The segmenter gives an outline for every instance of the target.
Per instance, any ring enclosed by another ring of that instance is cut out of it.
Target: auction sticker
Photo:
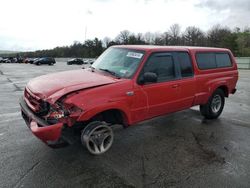
[[[138,58],[136,59],[141,59],[143,55],[142,53],[130,52],[128,52],[127,57]]]
[[[126,70],[122,70],[124,69],[120,70],[120,73],[124,74],[128,71]]]

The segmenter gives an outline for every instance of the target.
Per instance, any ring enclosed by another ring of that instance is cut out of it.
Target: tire
[[[225,94],[222,89],[217,89],[212,95],[209,99],[207,103],[204,105],[200,105],[200,111],[203,116],[207,119],[215,119],[219,117],[223,110],[225,102]]]
[[[112,129],[107,123],[98,121],[94,121],[90,123],[89,123],[82,132],[81,135],[81,140],[82,144],[86,147],[89,152],[94,155],[100,155],[104,153],[110,149],[112,145],[114,137],[113,131]]]

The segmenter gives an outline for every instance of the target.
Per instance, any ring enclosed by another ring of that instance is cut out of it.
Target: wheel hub
[[[220,95],[215,95],[212,100],[211,105],[211,109],[214,113],[218,113],[220,109],[222,104],[222,100]]]
[[[101,154],[105,152],[111,147],[113,140],[114,135],[112,130],[108,125],[104,124],[101,124],[90,128],[86,127],[87,130],[86,131],[84,130],[82,134],[83,138],[82,140],[91,154],[97,155]]]

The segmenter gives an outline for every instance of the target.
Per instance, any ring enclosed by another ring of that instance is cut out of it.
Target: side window
[[[188,77],[193,76],[193,68],[191,60],[189,54],[186,52],[178,52],[178,58],[180,66],[181,72],[182,77]]]
[[[199,69],[210,69],[215,68],[217,67],[215,59],[215,54],[213,53],[197,53],[196,55],[196,59]]]
[[[228,67],[232,66],[231,60],[229,56],[229,54],[225,53],[216,53],[216,59],[217,67]]]
[[[147,72],[152,72],[157,74],[158,78],[158,82],[161,82],[174,79],[175,77],[175,72],[174,61],[172,55],[169,53],[155,53],[157,54],[153,54],[148,60],[144,68],[144,73]]]

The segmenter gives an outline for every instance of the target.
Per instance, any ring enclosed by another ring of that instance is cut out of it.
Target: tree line
[[[40,50],[33,52],[26,52],[20,53],[21,56],[26,57],[42,57],[46,56],[51,57],[74,57],[91,58],[95,58],[99,56],[105,49],[113,45],[131,44],[164,45],[172,45],[195,46],[220,47],[224,48],[228,48],[232,51],[235,56],[250,56],[250,29],[245,27],[244,31],[237,27],[233,29],[219,25],[214,26],[206,32],[205,32],[198,27],[192,26],[187,27],[182,33],[181,28],[179,24],[173,24],[167,31],[162,33],[158,32],[154,33],[149,32],[143,33],[139,33],[135,34],[127,30],[122,31],[113,39],[106,37],[102,40],[96,38],[92,40],[87,40],[83,43],[75,41],[72,45],[69,46],[57,47],[53,49],[45,50]]]

